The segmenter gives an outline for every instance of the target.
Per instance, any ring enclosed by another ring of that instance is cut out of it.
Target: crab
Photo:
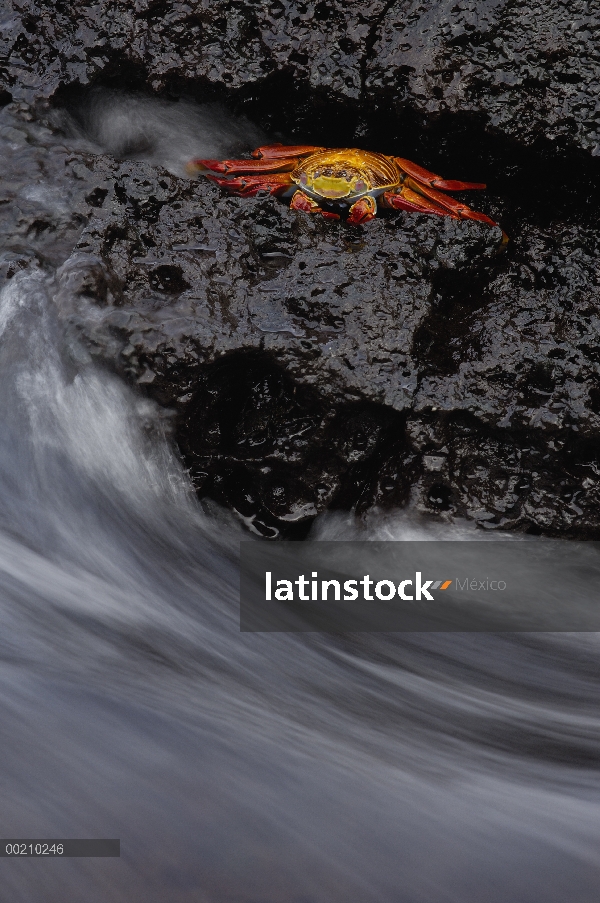
[[[253,196],[262,192],[289,199],[291,209],[317,214],[333,219],[340,219],[340,212],[346,212],[349,225],[361,225],[376,217],[378,207],[445,216],[455,219],[470,219],[496,226],[494,220],[442,192],[484,189],[486,184],[446,180],[406,159],[358,149],[332,149],[307,145],[293,146],[275,144],[257,148],[251,153],[252,159],[234,160],[192,160],[186,169],[193,175],[200,173],[231,193],[243,197]]]

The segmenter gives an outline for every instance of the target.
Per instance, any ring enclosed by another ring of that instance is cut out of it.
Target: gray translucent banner
[[[371,631],[562,631],[600,631],[600,543],[534,539],[520,541],[288,542],[273,543],[250,541],[241,544],[240,630],[250,632],[317,631],[332,633]]]

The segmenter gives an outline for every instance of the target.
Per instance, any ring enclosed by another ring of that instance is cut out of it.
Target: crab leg
[[[442,208],[425,197],[405,187],[385,192],[380,198],[381,206],[413,212],[425,213],[451,217],[457,219],[458,216],[446,209]]]
[[[283,172],[291,172],[297,164],[297,157],[287,158],[274,158],[267,160],[261,159],[227,160],[222,161],[214,160],[193,160],[188,163],[186,169],[192,176],[199,172],[205,173],[207,171],[229,174]]]
[[[417,184],[411,180],[407,180],[408,183],[393,191],[384,192],[383,199],[384,206],[391,206],[395,208],[418,212],[449,216],[456,219],[470,219],[487,223],[493,226],[498,225],[484,214],[472,210],[466,205],[425,186]]]
[[[207,174],[208,179],[233,194],[243,197],[253,196],[262,191],[267,191],[271,194],[276,195],[282,194],[294,184],[288,173],[278,173],[270,175],[244,175],[232,178],[222,178]]]
[[[412,189],[427,197],[459,218],[467,218],[484,222],[495,226],[497,224],[484,214],[472,210],[465,204],[430,187],[419,183],[409,178],[405,183],[408,189]]]
[[[474,183],[450,180],[444,180],[439,176],[419,166],[404,158],[394,157],[394,162],[409,176],[421,183],[435,189],[436,188],[448,191],[459,191],[477,189],[485,189],[486,185],[482,183]]]
[[[267,160],[306,156],[310,154],[325,150],[325,148],[321,147],[305,145],[295,146],[288,146],[281,144],[272,145],[260,147],[251,152],[252,157]]]

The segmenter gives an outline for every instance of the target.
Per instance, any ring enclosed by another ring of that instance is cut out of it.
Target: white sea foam
[[[184,100],[175,102],[138,96],[108,89],[95,89],[86,96],[85,101],[75,107],[69,122],[71,133],[90,140],[96,148],[119,159],[131,159],[148,162],[164,167],[175,175],[186,176],[185,165],[192,158],[218,159],[267,143],[266,134],[255,125],[242,117],[235,117],[221,105],[216,103],[199,104]]]

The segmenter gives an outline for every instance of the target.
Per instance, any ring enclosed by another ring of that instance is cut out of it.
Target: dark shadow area
[[[448,375],[458,372],[461,362],[479,359],[482,348],[482,332],[485,328],[486,318],[479,322],[477,316],[489,300],[487,289],[494,274],[494,267],[466,277],[462,271],[445,270],[434,276],[434,290],[431,308],[426,318],[416,331],[413,348],[413,356],[422,366],[422,374]]]
[[[214,499],[234,509],[252,530],[268,537],[304,538],[316,514],[328,507],[364,507],[373,502],[381,464],[390,456],[391,449],[404,450],[403,420],[396,412],[373,404],[348,404],[334,410],[312,389],[296,385],[265,353],[238,353],[228,355],[199,371],[194,396],[180,418],[176,437],[192,479],[200,494]],[[397,473],[386,495],[394,505],[405,501],[408,488],[407,474]]]

